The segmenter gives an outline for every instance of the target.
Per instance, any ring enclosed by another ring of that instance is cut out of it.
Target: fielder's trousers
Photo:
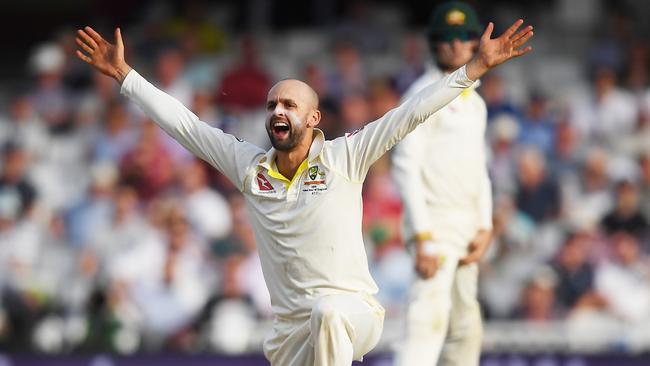
[[[443,264],[432,278],[424,280],[419,278],[412,284],[406,320],[406,340],[397,348],[395,366],[432,366],[436,365],[451,366],[473,366],[479,364],[482,333],[482,324],[480,308],[477,298],[478,266],[476,263],[464,266],[458,266],[458,261],[464,253],[453,246],[436,243],[444,260]]]

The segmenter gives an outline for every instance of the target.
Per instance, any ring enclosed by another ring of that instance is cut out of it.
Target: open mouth
[[[278,121],[273,123],[272,128],[273,133],[276,137],[277,138],[284,138],[288,137],[290,130],[290,125],[286,122],[282,121]]]

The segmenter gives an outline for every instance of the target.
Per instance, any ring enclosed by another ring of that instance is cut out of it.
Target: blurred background
[[[431,10],[439,1],[248,0],[230,1],[26,0],[2,4],[0,98],[0,365],[92,365],[205,364],[264,365],[260,346],[270,327],[270,305],[242,196],[220,173],[192,157],[121,96],[116,82],[96,73],[73,56],[75,30],[89,24],[112,41],[114,26],[121,26],[127,49],[127,62],[159,87],[180,100],[206,122],[265,148],[270,145],[263,126],[265,93],[276,80],[289,77],[305,80],[320,94],[323,119],[320,126],[330,139],[361,127],[397,105],[401,95],[431,61],[423,34]],[[495,21],[498,35],[519,16],[535,26],[534,52],[483,78],[480,91],[488,106],[489,171],[493,182],[495,239],[482,265],[480,295],[485,318],[484,365],[649,365],[650,342],[650,75],[650,1],[576,0],[496,1],[474,2],[483,23]],[[375,164],[364,185],[364,226],[368,258],[387,316],[383,339],[365,363],[390,366],[393,343],[400,339],[412,264],[400,237],[400,205],[387,156]]]

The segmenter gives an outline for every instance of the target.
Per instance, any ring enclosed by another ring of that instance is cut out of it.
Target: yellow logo
[[[459,26],[465,24],[465,19],[466,17],[464,13],[457,9],[452,9],[454,10],[449,11],[446,16],[446,21],[448,25],[455,26]]]

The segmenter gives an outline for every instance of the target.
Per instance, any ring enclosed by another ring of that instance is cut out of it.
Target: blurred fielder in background
[[[317,94],[306,84],[297,80],[283,80],[269,90],[266,104],[267,114],[265,126],[273,147],[267,152],[205,123],[176,100],[150,84],[125,62],[123,41],[119,29],[115,30],[115,46],[109,43],[90,27],[78,31],[77,43],[83,52],[77,50],[77,57],[121,83],[121,92],[139,105],[164,130],[190,151],[216,168],[231,180],[245,196],[275,316],[273,332],[264,345],[264,354],[273,365],[348,365],[359,359],[376,345],[382,330],[384,311],[373,296],[378,290],[369,273],[362,237],[361,224],[362,203],[361,198],[362,183],[371,164],[430,116],[473,85],[474,81],[499,64],[529,52],[531,47],[521,48],[532,35],[532,26],[515,33],[524,21],[518,20],[500,38],[490,39],[493,26],[490,22],[483,35],[477,56],[462,67],[421,91],[376,121],[352,133],[328,142],[316,127],[320,120]]]
[[[475,90],[477,82],[444,108],[433,115],[397,146],[393,155],[393,174],[403,200],[403,236],[414,249],[416,270],[418,277],[412,285],[407,317],[407,336],[404,344],[398,348],[396,365],[478,365],[480,353],[482,330],[480,309],[477,299],[478,265],[490,242],[492,222],[492,208],[491,185],[486,166],[484,135],[487,117],[486,104]],[[427,36],[431,52],[436,62],[416,81],[404,95],[405,99],[417,93],[426,86],[444,77],[471,59],[478,47],[482,28],[473,7],[461,2],[449,2],[438,6],[433,12]]]

